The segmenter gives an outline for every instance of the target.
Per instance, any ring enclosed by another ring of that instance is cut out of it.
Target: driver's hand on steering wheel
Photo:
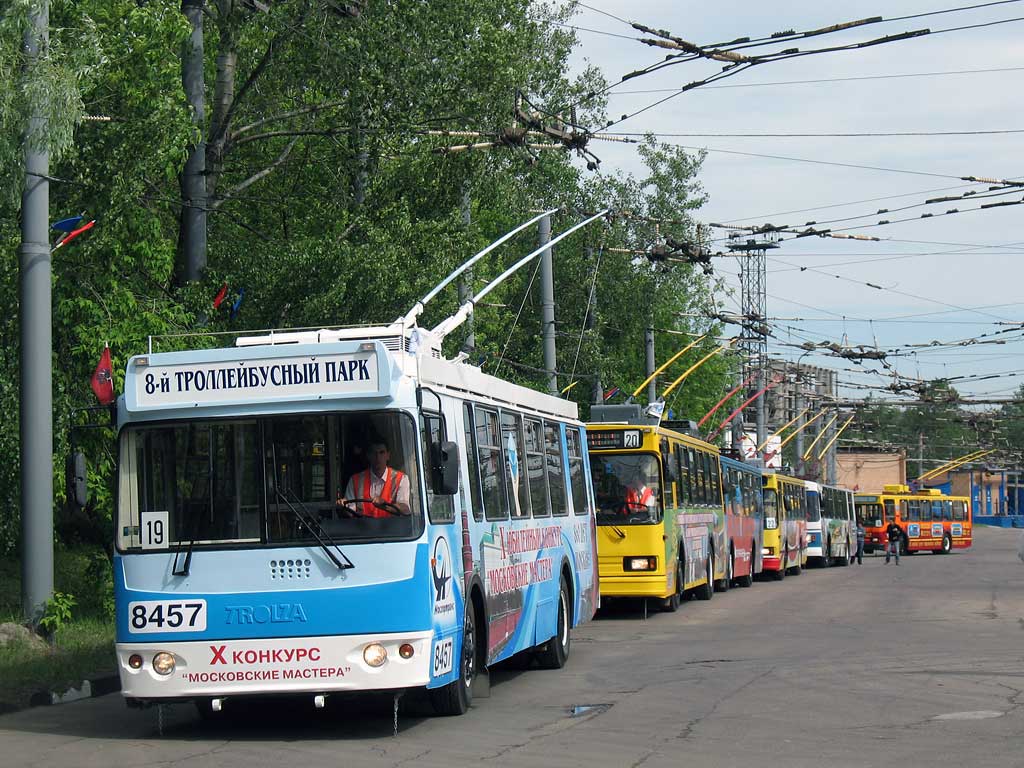
[[[336,509],[338,514],[343,517],[348,518],[355,517],[353,510],[348,505],[348,500],[342,496],[339,496],[336,501]]]

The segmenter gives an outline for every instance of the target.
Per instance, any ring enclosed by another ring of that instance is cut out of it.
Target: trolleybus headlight
[[[414,654],[415,650],[413,645],[408,643],[400,645],[399,652],[401,658],[406,659],[411,658]]]
[[[624,558],[624,570],[629,571],[652,571],[657,569],[657,558],[652,556],[650,557],[630,557]]]
[[[172,673],[175,667],[175,660],[173,654],[166,652],[158,652],[153,659],[153,668],[158,674],[167,676]]]
[[[137,654],[132,654],[128,659],[128,665],[131,669],[136,670],[140,669],[143,664],[143,659],[141,655]]]
[[[387,660],[387,651],[385,647],[379,643],[371,643],[364,648],[363,657],[366,664],[375,668],[382,666]]]

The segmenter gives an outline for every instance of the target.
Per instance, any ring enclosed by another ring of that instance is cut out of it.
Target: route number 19
[[[140,519],[141,546],[143,550],[157,549],[167,549],[169,545],[168,538],[168,511],[141,512]]]

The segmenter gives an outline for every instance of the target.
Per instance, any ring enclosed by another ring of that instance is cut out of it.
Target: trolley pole
[[[544,366],[548,375],[547,389],[549,394],[557,396],[559,392],[557,376],[553,278],[552,249],[549,247],[542,252],[540,268],[543,336],[543,352]],[[551,241],[551,224],[549,216],[544,216],[539,223],[539,245],[545,245]]]
[[[20,458],[22,577],[22,609],[24,618],[35,625],[53,592],[53,498],[51,254],[49,244],[49,157],[41,142],[48,129],[45,106],[36,102],[31,105],[31,113],[24,139],[25,180],[22,198],[22,239],[19,251],[20,299]],[[30,10],[29,25],[24,38],[27,71],[35,70],[48,43],[48,0],[42,0]]]
[[[472,286],[473,278],[472,268],[459,279],[458,288],[458,298],[460,306],[473,295]],[[473,316],[471,312],[466,321],[466,335],[463,342],[462,351],[468,355],[472,354],[475,349],[475,336],[473,324]],[[471,223],[471,207],[470,188],[468,182],[463,190],[462,207],[462,217],[467,233]]]
[[[597,282],[595,277],[594,285],[591,294],[587,310],[585,326],[587,330],[593,332],[597,328],[596,315],[596,307],[598,306],[597,295]],[[591,403],[600,405],[603,401],[603,384],[599,372],[595,371],[591,387]],[[589,244],[586,248],[587,259],[588,263],[593,260],[593,249]]]

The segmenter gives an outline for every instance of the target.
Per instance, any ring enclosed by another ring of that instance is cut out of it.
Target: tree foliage
[[[88,381],[105,342],[113,348],[118,390],[127,358],[153,344],[157,349],[226,343],[221,336],[190,336],[255,329],[387,322],[399,316],[458,264],[542,207],[560,207],[552,222],[554,233],[605,207],[617,213],[554,247],[559,381],[585,409],[597,384],[631,391],[644,379],[644,329],[655,328],[659,362],[699,334],[708,338],[666,372],[658,391],[718,343],[718,329],[696,318],[709,307],[713,280],[693,265],[661,263],[614,249],[646,250],[667,238],[694,243],[702,238],[691,216],[705,199],[696,178],[702,158],[647,140],[638,148],[643,170],[632,176],[588,172],[566,152],[503,147],[477,152],[440,151],[462,140],[427,133],[432,127],[493,133],[510,123],[519,93],[541,121],[556,122],[574,102],[579,124],[600,125],[602,99],[581,100],[603,84],[594,70],[568,76],[573,36],[560,25],[573,9],[523,0],[394,0],[346,4],[287,0],[261,5],[230,0],[207,0],[205,32],[206,119],[201,136],[205,149],[209,250],[205,279],[179,288],[180,177],[188,149],[198,139],[182,86],[181,49],[191,30],[177,0],[53,0],[50,69],[40,74],[40,96],[53,116],[47,141],[52,153],[51,218],[80,213],[99,219],[93,232],[54,254],[54,337],[55,453],[64,456],[77,408],[93,403]],[[477,362],[490,372],[543,389],[539,284],[532,264],[490,294],[473,317]],[[668,400],[677,417],[697,418],[718,398],[732,363],[722,355],[695,373]],[[111,430],[75,433],[89,453],[95,518],[109,521],[114,450]],[[0,514],[0,552],[16,546],[18,428],[12,423],[0,435],[0,493],[11,501]],[[20,192],[20,152],[27,107],[23,96],[5,92],[0,98],[0,156],[11,173],[8,189]],[[17,73],[25,0],[17,0],[0,15],[0,75]],[[474,267],[471,288],[476,291],[537,243],[532,230],[494,252]],[[8,259],[0,273],[0,311],[17,314],[17,260]],[[17,201],[0,198],[0,238],[11,254],[17,246]],[[431,304],[420,320],[431,327],[456,309],[454,288]],[[2,363],[17,370],[18,336],[14,322],[3,327]],[[0,382],[0,404],[13,418],[17,413],[17,378]],[[229,299],[215,312],[210,300],[226,282]],[[83,121],[84,113],[110,119]]]

